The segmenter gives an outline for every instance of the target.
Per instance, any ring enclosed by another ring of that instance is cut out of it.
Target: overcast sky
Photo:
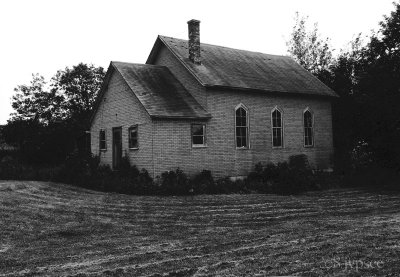
[[[66,1],[48,0],[12,0],[0,2],[0,61],[2,65],[0,69],[0,124],[5,124],[12,110],[10,100],[17,85],[30,83],[32,73],[40,73],[48,80],[60,69],[83,62],[90,63],[107,68],[111,60],[139,63],[145,63],[158,34],[179,38],[187,39],[187,21],[191,19],[201,20],[201,42],[273,54],[286,54],[286,43],[294,23],[294,16],[296,11],[303,15],[309,15],[309,23],[318,22],[320,33],[325,37],[330,37],[332,48],[341,49],[358,33],[369,34],[378,28],[378,23],[393,10],[392,0],[262,0],[235,1],[231,0],[199,0],[195,1],[181,0],[151,0],[133,1],[111,0],[107,1],[71,0]]]

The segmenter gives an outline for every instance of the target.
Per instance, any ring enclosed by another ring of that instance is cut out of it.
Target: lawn
[[[275,275],[322,276],[397,276],[400,271],[400,195],[352,190],[334,190],[308,193],[300,196],[252,195],[225,195],[186,197],[148,197],[101,193],[62,184],[41,182],[0,181],[0,276],[216,276],[271,276]]]

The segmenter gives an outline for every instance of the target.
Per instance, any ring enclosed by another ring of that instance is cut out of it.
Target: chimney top
[[[186,23],[191,24],[195,23],[193,24],[199,24],[200,22],[201,21],[194,19],[192,19],[190,20]]]
[[[187,22],[188,26],[189,40],[188,42],[189,46],[189,58],[193,63],[198,65],[201,64],[200,45],[200,21],[198,20],[192,19]]]

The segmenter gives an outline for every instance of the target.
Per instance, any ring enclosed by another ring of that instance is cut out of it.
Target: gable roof
[[[218,87],[245,90],[252,90],[268,92],[276,92],[335,97],[339,96],[332,90],[288,56],[282,56],[266,54],[201,43],[201,65],[197,65],[190,61],[188,55],[188,41],[159,35],[146,63],[150,64],[154,62],[161,44],[165,45],[174,55],[201,84],[206,87]]]
[[[102,97],[105,92],[113,72],[118,72],[136,97],[145,109],[151,118],[170,118],[193,119],[204,119],[212,117],[194,98],[173,75],[167,67],[163,66],[159,66],[142,64],[137,64],[111,61],[104,83],[99,94],[91,120],[92,122]]]

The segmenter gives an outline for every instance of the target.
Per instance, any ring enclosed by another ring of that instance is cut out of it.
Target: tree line
[[[2,135],[6,143],[18,147],[21,160],[28,163],[40,163],[51,164],[63,162],[69,153],[76,151],[83,153],[88,150],[89,138],[85,132],[89,127],[89,120],[98,91],[99,91],[105,75],[105,70],[101,67],[80,63],[80,64],[60,70],[47,82],[44,77],[38,74],[33,74],[29,85],[20,85],[15,88],[15,93],[12,98],[12,106],[15,111],[2,129]]]
[[[364,42],[360,33],[351,43],[349,49],[340,51],[338,56],[334,58],[329,42],[329,38],[322,38],[318,31],[316,23],[311,30],[307,29],[307,17],[297,14],[295,24],[288,43],[288,50],[291,56],[333,90],[340,96],[333,104],[333,120],[335,156],[335,165],[337,169],[342,169],[372,164],[400,171],[400,3],[393,3],[394,9],[389,16],[384,16],[379,25],[379,30],[370,34]]]

